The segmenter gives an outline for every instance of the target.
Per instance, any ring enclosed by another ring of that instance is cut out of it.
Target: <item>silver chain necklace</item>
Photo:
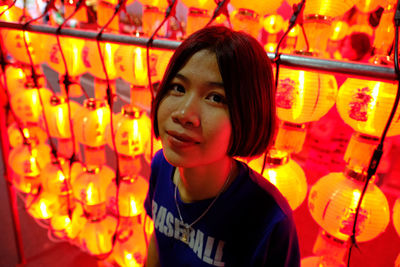
[[[195,224],[207,214],[210,209],[214,204],[221,194],[225,189],[228,184],[231,177],[232,169],[233,165],[231,162],[230,170],[227,178],[222,188],[221,189],[209,205],[201,215],[190,224],[184,223],[184,221],[182,217],[178,202],[177,201],[177,190],[179,183],[180,178],[177,181],[174,192],[174,199],[180,220],[182,221],[184,228],[182,234],[180,238],[181,241],[187,244],[189,243],[189,236],[193,225]]]

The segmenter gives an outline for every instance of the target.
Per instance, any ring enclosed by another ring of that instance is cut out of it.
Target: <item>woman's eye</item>
[[[209,95],[208,98],[212,101],[216,103],[226,103],[225,98],[223,95],[215,93],[213,93]]]
[[[170,87],[170,91],[177,93],[185,93],[185,90],[183,86],[178,84],[172,84]]]

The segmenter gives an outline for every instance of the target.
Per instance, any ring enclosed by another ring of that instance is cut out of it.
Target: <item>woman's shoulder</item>
[[[291,216],[292,211],[286,199],[274,185],[261,175],[257,172],[250,168],[247,164],[243,162],[239,162],[240,169],[240,173],[243,177],[240,179],[243,183],[242,188],[247,188],[250,190],[247,194],[249,198],[258,203],[259,207],[263,206],[274,207],[277,211],[281,210],[283,217]]]

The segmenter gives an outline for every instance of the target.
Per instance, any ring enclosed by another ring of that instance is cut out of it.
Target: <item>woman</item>
[[[296,231],[289,206],[277,189],[260,175],[233,157],[254,157],[266,151],[271,143],[274,135],[276,119],[272,67],[267,55],[259,43],[249,35],[220,26],[203,28],[189,37],[177,48],[167,69],[153,104],[152,115],[155,135],[161,139],[163,149],[157,152],[152,162],[149,191],[145,204],[146,211],[153,218],[155,230],[149,242],[147,266],[299,266],[299,252]]]

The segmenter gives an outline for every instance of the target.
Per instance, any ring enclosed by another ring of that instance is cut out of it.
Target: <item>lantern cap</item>
[[[346,166],[343,172],[343,173],[345,177],[353,179],[360,182],[365,182],[367,178],[368,175],[366,171],[362,170],[357,170],[348,166]]]
[[[259,15],[254,11],[249,9],[243,8],[239,8],[237,14],[251,19],[256,19],[254,20],[258,19]]]
[[[59,97],[55,95],[52,95],[50,98],[50,103],[52,106],[56,106],[61,104],[65,102],[65,100],[64,99]]]
[[[125,105],[122,110],[122,114],[126,117],[128,117],[132,119],[138,119],[142,116],[143,112],[144,111],[140,111],[139,109],[132,105],[128,104],[129,105]]]
[[[86,168],[86,172],[90,174],[98,174],[100,172],[100,168],[97,166],[89,166]]]
[[[105,107],[106,105],[106,100],[102,100],[90,98],[84,101],[84,107],[90,110],[95,110],[99,108]]]
[[[310,14],[305,16],[305,20],[310,21],[319,21],[317,22],[322,23],[331,24],[333,20],[332,18],[324,15],[316,14]]]
[[[267,155],[266,162],[271,165],[283,165],[287,163],[288,163],[290,157],[288,152],[283,150],[271,149],[270,149]]]

